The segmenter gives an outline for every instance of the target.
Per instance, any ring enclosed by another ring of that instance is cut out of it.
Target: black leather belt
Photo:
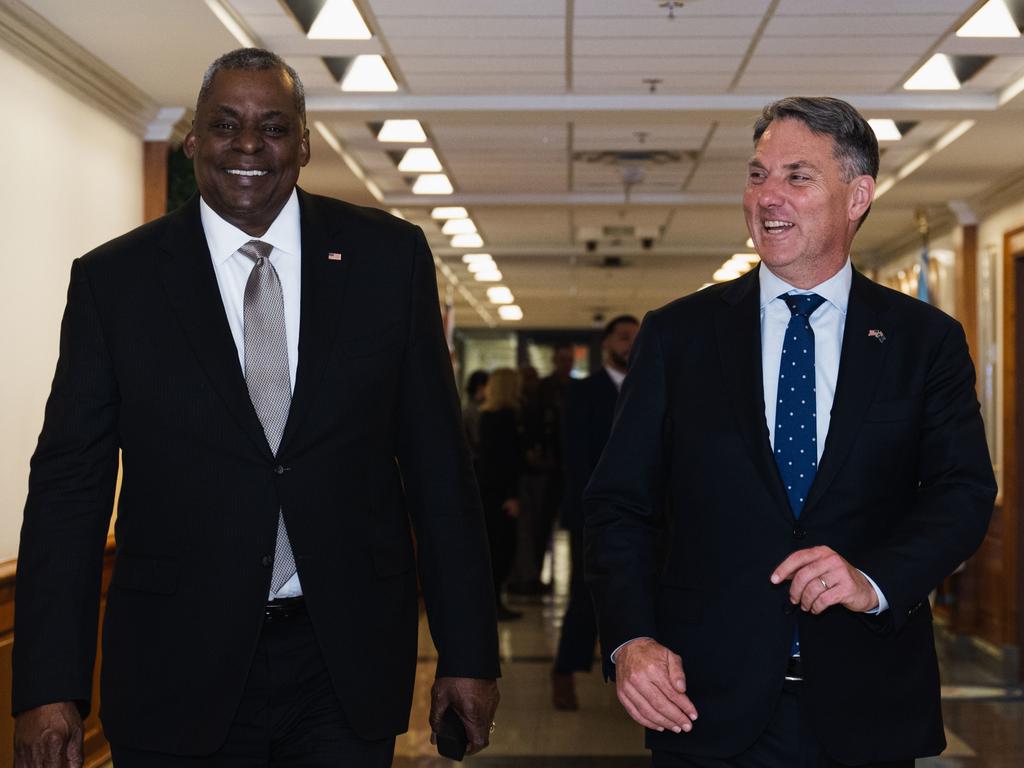
[[[803,679],[801,660],[800,656],[791,656],[788,660],[785,675],[785,681],[794,682],[802,681]]]
[[[264,622],[267,623],[285,621],[300,616],[306,615],[306,604],[303,596],[281,598],[270,601],[265,605],[264,616]]]

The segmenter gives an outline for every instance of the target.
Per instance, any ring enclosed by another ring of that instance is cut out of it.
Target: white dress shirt
[[[626,373],[618,370],[608,365],[604,365],[604,369],[607,374],[616,388],[616,389],[620,391],[626,375]]]
[[[238,248],[254,238],[221,218],[204,200],[200,199],[200,216],[228,323],[238,351],[240,367],[244,376],[245,356],[243,314],[245,286],[255,262],[238,252]],[[300,215],[297,194],[294,189],[291,196],[266,233],[257,239],[273,245],[270,260],[278,274],[283,294],[288,358],[292,392],[294,393],[298,359],[298,346],[300,323],[301,277],[301,238]],[[303,594],[297,572],[282,587],[277,593],[270,593],[269,598],[293,597]]]
[[[792,315],[788,305],[780,297],[786,294],[816,294],[826,299],[809,318],[815,341],[815,376],[817,433],[816,438],[817,458],[819,465],[825,445],[836,387],[852,277],[852,267],[848,257],[844,266],[832,277],[809,290],[796,289],[774,274],[762,263],[759,269],[763,383],[766,422],[773,450],[779,371],[785,332]],[[888,609],[887,600],[873,580],[861,571],[874,589],[878,598],[878,607],[868,613],[876,614]]]

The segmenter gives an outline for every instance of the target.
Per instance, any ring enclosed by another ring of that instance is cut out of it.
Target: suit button
[[[289,469],[281,465],[276,465],[273,470],[276,475],[282,475]]]
[[[265,555],[265,556],[261,558],[261,565],[264,567],[271,567],[273,563],[273,557],[269,555]]]
[[[799,540],[806,538],[806,532],[802,527],[798,527],[793,529],[792,534],[793,538]]]

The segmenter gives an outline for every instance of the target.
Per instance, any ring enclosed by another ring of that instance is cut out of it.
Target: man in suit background
[[[570,535],[571,551],[571,573],[569,599],[563,619],[558,649],[552,675],[552,702],[556,709],[569,710],[579,709],[573,673],[588,671],[592,668],[597,631],[592,602],[584,580],[582,494],[600,457],[611,429],[616,400],[627,371],[630,352],[639,327],[639,321],[631,315],[619,315],[606,324],[602,337],[603,368],[581,381],[574,383],[566,400],[562,431],[565,490],[561,522]]]
[[[770,104],[757,122],[744,199],[746,222],[762,261],[759,268],[734,281],[702,290],[647,315],[639,332],[610,440],[585,495],[587,578],[595,599],[606,667],[616,678],[618,697],[633,719],[645,726],[654,766],[757,766],[912,765],[914,757],[939,753],[944,746],[937,667],[927,594],[981,544],[996,493],[965,337],[959,324],[932,307],[872,283],[850,266],[851,243],[872,202],[878,166],[878,144],[867,122],[847,103],[832,98],[791,98]]]
[[[412,535],[417,538],[419,574],[438,658],[430,718],[434,732],[451,706],[466,724],[471,752],[484,748],[497,700],[497,638],[481,509],[459,418],[459,406],[441,327],[433,265],[422,231],[383,213],[304,193],[294,185],[310,154],[302,85],[294,71],[271,52],[244,48],[217,59],[205,76],[185,150],[193,160],[200,193],[183,208],[105,245],[75,261],[61,336],[60,357],[32,470],[19,556],[14,681],[17,767],[82,765],[82,717],[90,697],[101,569],[120,449],[124,473],[116,527],[117,553],[104,623],[101,716],[118,768],[154,766],[390,766],[396,734],[407,728],[416,661],[418,602]]]

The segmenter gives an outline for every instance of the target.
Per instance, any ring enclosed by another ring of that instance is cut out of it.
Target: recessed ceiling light
[[[437,220],[444,220],[456,218],[467,218],[469,214],[466,208],[462,207],[442,207],[434,207],[431,212],[431,218]]]
[[[434,194],[441,195],[452,194],[454,190],[448,177],[444,174],[433,174],[423,174],[417,177],[412,189],[413,194],[422,195]]]
[[[440,161],[432,148],[411,148],[406,151],[398,166],[398,170],[402,172],[429,173],[441,172],[443,169]]]
[[[467,269],[470,273],[475,274],[481,272],[492,271],[497,269],[496,263],[491,259],[468,262]]]
[[[1021,34],[1004,0],[991,0],[979,9],[968,21],[957,30],[956,36],[966,38],[1019,38]]]
[[[505,286],[495,286],[487,289],[487,295],[490,302],[494,304],[511,304],[515,301],[512,292]]]
[[[376,54],[356,55],[341,82],[341,91],[346,92],[393,92],[398,90],[398,86],[383,57]]]
[[[391,119],[385,121],[377,135],[377,141],[388,143],[422,143],[427,141],[426,135],[419,121],[414,119]]]
[[[743,274],[739,270],[731,268],[727,266],[723,266],[714,272],[713,279],[717,282],[727,281],[735,279],[741,276]]]
[[[478,231],[476,226],[472,219],[466,218],[464,219],[451,219],[446,221],[442,229],[442,233],[446,235],[468,234],[472,234]]]
[[[471,264],[478,261],[483,261],[488,262],[493,261],[491,254],[485,253],[468,253],[463,255],[462,261],[467,264]]]
[[[451,241],[451,246],[457,248],[479,248],[483,246],[483,241],[479,234],[460,234],[454,236]]]
[[[934,55],[904,83],[903,88],[909,90],[960,90],[960,82],[953,70],[949,57],[940,53]]]
[[[514,304],[500,306],[498,309],[498,314],[503,320],[516,321],[523,319],[523,313],[520,307]]]
[[[901,139],[902,135],[894,120],[890,119],[869,119],[868,122],[875,134],[878,141],[897,141]]]
[[[482,270],[475,273],[474,276],[477,281],[484,282],[498,282],[502,280],[502,273],[496,269],[490,270]]]
[[[312,24],[306,36],[310,39],[361,40],[371,39],[372,35],[362,16],[352,0],[327,0]]]

